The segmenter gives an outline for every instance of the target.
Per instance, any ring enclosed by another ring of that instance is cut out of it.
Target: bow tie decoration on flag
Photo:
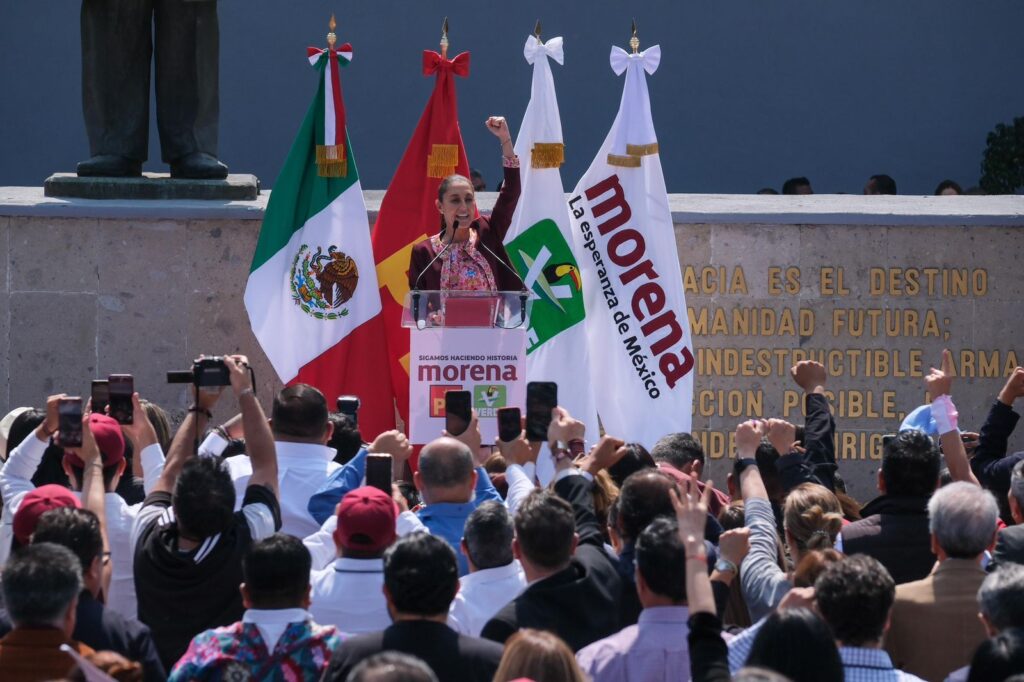
[[[654,74],[660,63],[662,53],[658,44],[643,51],[631,54],[616,46],[612,47],[610,57],[611,68],[617,76],[627,72],[620,108],[621,124],[617,128],[611,150],[607,160],[610,165],[629,168],[638,168],[641,164],[641,157],[659,153],[659,146],[654,132],[645,74]],[[635,102],[638,106],[624,106],[627,98]]]
[[[428,50],[424,50],[423,55],[423,75],[426,76],[432,75],[439,70],[444,71],[451,71],[456,75],[464,78],[469,76],[470,54],[466,52],[461,53],[453,59],[448,59],[435,52]]]
[[[645,50],[636,54],[631,54],[616,45],[611,48],[610,61],[612,69],[616,75],[621,75],[625,71],[630,60],[636,60],[640,62],[645,70],[649,75],[653,75],[657,69],[660,63],[661,55],[660,45],[655,45]]]
[[[563,37],[554,37],[545,42],[541,42],[536,36],[532,35],[528,37],[524,49],[524,55],[528,64],[533,65],[536,59],[539,54],[544,54],[559,64],[564,64]]]
[[[340,80],[340,67],[348,65],[352,59],[352,45],[344,42],[338,49],[332,48],[322,49],[314,47],[307,48],[307,55],[311,65],[316,65],[323,57],[329,60],[328,68],[324,68],[325,87],[323,140],[318,140],[316,149],[318,173],[321,177],[347,177],[348,166],[345,143],[346,120]]]

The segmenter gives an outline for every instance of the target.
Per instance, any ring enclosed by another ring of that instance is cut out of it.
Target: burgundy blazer
[[[482,216],[474,221],[480,241],[498,256],[508,267],[502,265],[484,249],[479,250],[490,266],[499,290],[519,291],[522,287],[522,283],[508,268],[513,268],[503,245],[503,241],[511,222],[521,191],[519,168],[505,168],[502,188],[489,218]],[[416,280],[436,254],[430,238],[416,244],[412,249],[408,277],[410,290],[415,288]],[[440,290],[442,262],[440,258],[432,264],[419,281],[419,290]]]

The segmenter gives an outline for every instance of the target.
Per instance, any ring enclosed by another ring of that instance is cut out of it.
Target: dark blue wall
[[[470,159],[492,181],[498,174],[498,148],[480,124],[491,113],[506,113],[515,129],[528,101],[530,70],[520,50],[537,17],[542,18],[545,36],[565,36],[566,65],[555,69],[568,154],[562,180],[571,188],[590,161],[614,117],[622,86],[607,65],[610,44],[627,45],[630,16],[635,12],[643,46],[661,43],[664,59],[650,86],[668,188],[674,192],[751,192],[794,175],[808,175],[818,192],[859,192],[869,174],[885,172],[895,177],[903,193],[929,193],[947,176],[966,186],[976,184],[987,131],[1024,113],[1024,3],[1019,0],[698,0],[646,0],[629,4],[609,0],[488,2],[396,0],[332,3],[321,0],[221,0],[221,155],[234,172],[254,172],[271,186],[316,84],[303,52],[308,44],[323,44],[327,17],[337,10],[340,38],[354,43],[355,60],[343,79],[350,129],[365,188],[385,188],[429,93],[431,82],[420,75],[420,51],[436,48],[442,16],[451,15],[452,51],[472,51],[472,76],[459,83],[460,116]],[[0,0],[0,185],[39,185],[50,172],[71,170],[88,153],[80,111],[78,3],[33,0]],[[159,158],[153,127],[151,159]],[[165,169],[151,160],[146,170]]]

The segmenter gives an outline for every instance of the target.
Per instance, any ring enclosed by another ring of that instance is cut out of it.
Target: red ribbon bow
[[[444,71],[451,71],[456,75],[462,77],[468,77],[470,56],[468,52],[461,53],[451,60],[442,58],[440,54],[426,49],[423,53],[423,75],[428,76],[433,74],[439,70]]]

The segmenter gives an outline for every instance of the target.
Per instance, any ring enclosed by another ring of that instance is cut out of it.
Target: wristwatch
[[[726,559],[720,557],[716,562],[714,568],[717,571],[722,573],[729,572],[736,574],[739,574],[736,565]]]
[[[556,462],[572,457],[570,450],[570,444],[565,441],[557,440],[552,450],[553,457]]]
[[[744,471],[748,467],[753,466],[757,466],[757,459],[748,457],[738,459],[734,465],[734,471],[737,476]]]

